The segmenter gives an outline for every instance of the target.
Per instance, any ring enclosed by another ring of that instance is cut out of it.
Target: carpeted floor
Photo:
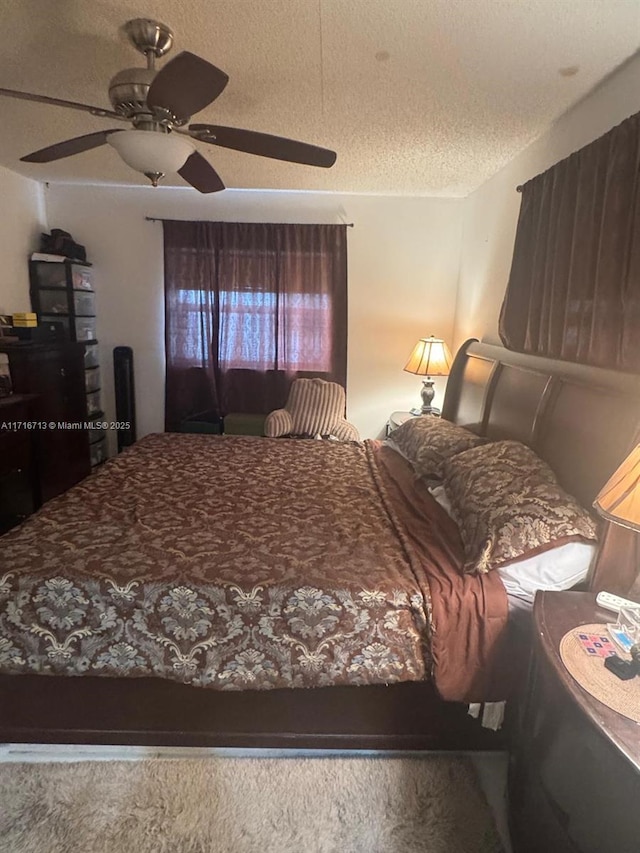
[[[471,763],[464,757],[432,755],[418,758],[335,757],[321,758],[217,758],[36,764],[0,763],[0,852],[9,853],[503,853],[490,809],[481,792]]]

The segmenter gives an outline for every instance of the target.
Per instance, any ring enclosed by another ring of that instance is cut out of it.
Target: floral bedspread
[[[164,434],[141,440],[0,540],[0,672],[120,676],[157,676],[225,690],[382,683],[429,678],[431,666],[429,646],[431,611],[428,581],[411,538],[403,535],[400,510],[391,503],[375,444]]]

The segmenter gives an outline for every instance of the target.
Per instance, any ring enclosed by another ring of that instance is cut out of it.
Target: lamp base
[[[431,405],[435,393],[433,379],[428,377],[423,380],[423,386],[421,390],[422,406],[411,410],[411,415],[418,415],[439,414],[440,412]]]
[[[435,407],[418,407],[410,409],[410,414],[414,416],[431,415],[439,417],[441,414],[441,410]]]

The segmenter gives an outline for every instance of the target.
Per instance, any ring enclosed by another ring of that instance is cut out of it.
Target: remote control
[[[638,673],[637,664],[633,661],[626,661],[622,659],[617,655],[613,655],[605,659],[604,666],[615,675],[622,680],[628,680],[635,677]]]
[[[624,607],[627,607],[640,609],[640,603],[626,599],[611,593],[604,591],[600,591],[596,597],[596,603],[602,608],[617,613]]]

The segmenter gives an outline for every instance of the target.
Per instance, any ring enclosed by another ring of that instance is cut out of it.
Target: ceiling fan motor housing
[[[183,125],[189,120],[189,116],[179,119],[164,107],[150,107],[147,103],[147,97],[153,80],[158,72],[154,69],[135,67],[121,70],[112,79],[109,84],[109,97],[114,110],[121,115],[133,120],[135,124],[153,122],[161,127],[170,128]]]
[[[129,118],[143,111],[147,111],[146,101],[150,86],[156,74],[155,70],[139,67],[124,69],[117,73],[109,83],[109,97],[115,111]]]

